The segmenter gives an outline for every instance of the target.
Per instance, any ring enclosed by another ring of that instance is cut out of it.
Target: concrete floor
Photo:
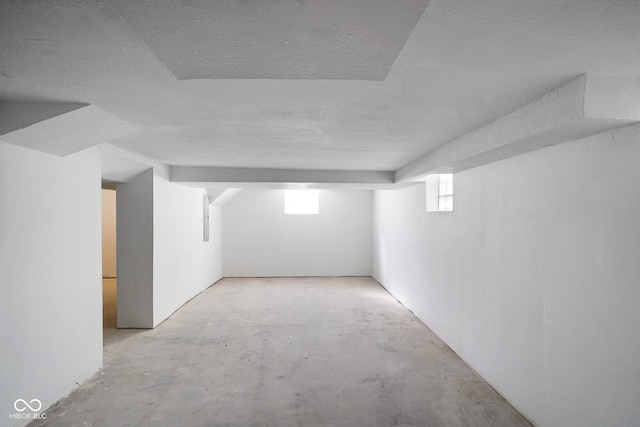
[[[527,426],[531,425],[419,321],[371,278],[287,278],[283,279],[224,279],[192,300],[154,330],[105,330],[105,368],[65,399],[47,410],[47,420],[33,422],[31,426],[407,426]]]

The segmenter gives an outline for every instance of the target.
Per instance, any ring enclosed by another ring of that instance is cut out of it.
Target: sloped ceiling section
[[[31,125],[78,109],[86,106],[89,104],[68,102],[31,102],[9,101],[0,101],[0,136],[27,127]]]
[[[309,79],[384,80],[398,55],[428,4],[428,0],[353,0],[299,1],[277,0],[264,1],[250,0],[233,1],[185,0],[144,1],[110,0],[109,4],[142,39],[178,79]]]
[[[13,131],[0,136],[0,141],[60,156],[65,156],[108,141],[139,130],[124,121],[95,106],[87,105],[49,118],[22,129]],[[27,117],[18,116],[18,121],[26,122],[29,117],[33,118],[29,109],[25,110]]]

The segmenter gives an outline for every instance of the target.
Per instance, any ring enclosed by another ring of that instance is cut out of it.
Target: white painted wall
[[[207,206],[210,212],[210,238],[208,242],[203,242],[203,196],[206,191],[169,182],[158,173],[154,177],[154,261],[153,266],[154,284],[153,288],[154,326],[163,321],[182,305],[222,277],[221,254],[221,216],[219,207]]]
[[[284,191],[268,189],[245,189],[223,207],[223,272],[226,277],[253,276],[314,276],[371,275],[372,191],[319,190],[320,215],[284,215]]]
[[[154,246],[153,201],[153,190],[154,176],[151,168],[126,182],[118,184],[116,192],[117,202],[117,259],[118,271],[117,294],[117,324],[119,328],[150,328],[154,327],[153,306],[153,250]]]
[[[16,399],[40,399],[45,409],[100,369],[102,362],[101,256],[100,238],[101,230],[100,159],[98,149],[90,149],[63,158],[0,142],[0,325],[0,424],[14,426],[24,425],[29,421],[14,421],[7,416],[15,411],[13,405]]]
[[[102,277],[117,277],[116,248],[116,194],[114,190],[102,189]]]
[[[203,196],[206,191],[168,182],[164,168],[157,168],[148,170],[124,184],[119,184],[117,188],[118,212],[118,327],[151,328],[158,325],[182,305],[222,277],[221,216],[219,207],[210,207],[210,242],[203,242]]]
[[[640,418],[640,336],[638,332],[640,291],[640,166],[640,129],[637,125],[548,148],[455,174],[455,213],[426,213],[424,187],[419,185],[396,191],[376,191],[374,203],[374,276],[502,394],[538,426],[635,426]]]

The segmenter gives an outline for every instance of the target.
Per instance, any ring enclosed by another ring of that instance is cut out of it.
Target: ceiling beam
[[[586,75],[581,75],[563,86],[482,127],[436,149],[397,170],[395,174],[395,181],[399,183],[418,180],[431,173],[445,172],[457,172],[552,145],[582,138],[640,121],[640,79],[636,78]]]
[[[392,171],[354,171],[332,170],[303,170],[281,169],[236,168],[204,167],[170,166],[170,180],[174,182],[185,183],[202,187],[227,185],[231,187],[245,186],[254,184],[287,187],[296,187],[303,186],[312,187],[320,185],[343,185],[369,187],[374,186],[392,186],[394,174]]]

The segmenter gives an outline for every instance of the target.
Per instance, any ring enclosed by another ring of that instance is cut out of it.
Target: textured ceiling
[[[166,164],[253,168],[395,170],[423,154],[501,116],[583,73],[640,76],[640,3],[636,0],[458,0],[404,1],[345,0],[341,1],[138,1],[0,0],[0,101],[92,104],[137,130],[112,141],[115,146]]]
[[[110,0],[110,5],[169,69],[179,79],[333,79],[384,80],[390,68],[427,5],[428,0],[338,0],[308,1],[272,0],[268,1],[152,0]]]

